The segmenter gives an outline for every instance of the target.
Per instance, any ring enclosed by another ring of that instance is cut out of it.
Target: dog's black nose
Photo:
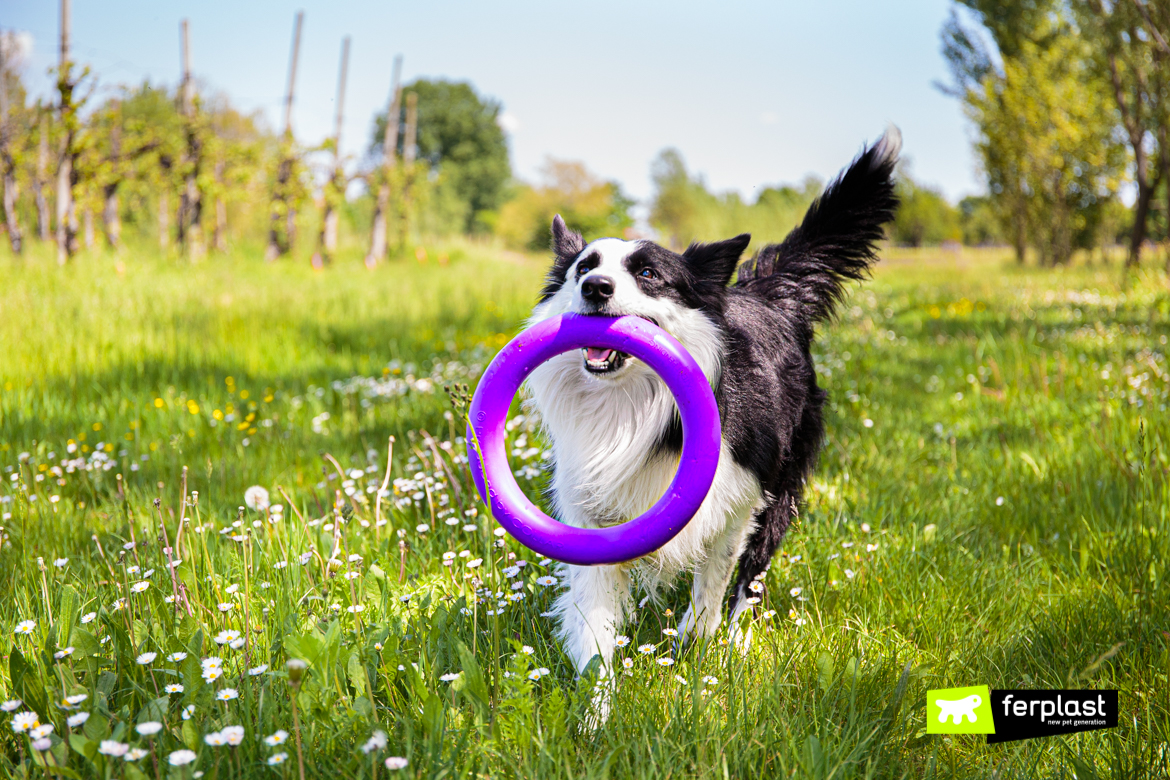
[[[610,277],[598,275],[590,275],[581,283],[581,292],[584,299],[594,303],[601,304],[606,302],[613,296],[615,289],[614,280]]]

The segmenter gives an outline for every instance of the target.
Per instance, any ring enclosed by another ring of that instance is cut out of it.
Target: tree
[[[502,207],[494,225],[495,233],[512,246],[534,250],[548,249],[549,241],[549,226],[554,215],[560,213],[568,225],[582,234],[587,241],[606,236],[621,236],[634,222],[629,212],[634,202],[623,194],[618,183],[603,181],[588,171],[583,163],[556,160],[549,157],[542,170],[542,182],[537,186],[519,185],[515,196]]]
[[[692,177],[687,170],[681,154],[672,148],[661,152],[651,166],[654,194],[650,204],[650,222],[662,235],[665,243],[680,249],[692,241],[712,241],[749,231],[756,242],[779,241],[801,220],[809,205],[822,189],[822,182],[814,176],[807,177],[799,187],[787,185],[762,188],[754,203],[746,203],[737,192],[711,193],[700,177]]]
[[[959,218],[962,235],[962,243],[967,246],[988,246],[1003,243],[1003,233],[996,214],[993,199],[988,196],[967,196],[958,203]]]
[[[27,139],[31,138],[32,113],[26,108],[26,92],[19,73],[23,57],[22,46],[16,35],[10,32],[0,33],[0,184],[6,229],[12,251],[17,255],[23,250],[23,236],[17,213],[17,199],[19,195],[18,174],[27,151]]]
[[[1104,3],[1099,0],[1071,0],[1081,27],[1094,48],[1100,68],[1106,73],[1134,163],[1133,176],[1137,189],[1127,266],[1139,265],[1142,246],[1146,238],[1151,201],[1161,181],[1170,182],[1170,89],[1170,48],[1162,31],[1170,31],[1170,9],[1163,3],[1138,1]],[[1170,194],[1166,205],[1170,209]]]
[[[1065,264],[1089,227],[1100,202],[1114,198],[1124,169],[1124,150],[1114,137],[1112,105],[1105,85],[1093,76],[1085,41],[1072,34],[1056,35],[1046,48],[1025,40],[1021,45],[1018,56],[1004,60],[1003,73],[985,76],[981,91],[969,92],[965,108],[980,132],[976,144],[992,193],[1000,198],[1004,226],[1014,239],[1019,260],[1023,261],[1023,236],[1038,250],[1043,264]]]
[[[896,188],[898,192],[899,204],[892,227],[892,238],[897,243],[916,247],[924,245],[935,245],[948,241],[959,241],[962,237],[959,215],[956,209],[948,203],[944,195],[936,189],[917,184],[904,170],[899,176]]]
[[[145,82],[136,88],[125,90],[117,103],[121,137],[119,154],[110,161],[110,173],[102,179],[109,198],[117,198],[124,194],[130,194],[138,207],[135,211],[135,222],[143,222],[145,206],[149,203],[155,205],[155,221],[160,247],[169,245],[171,196],[179,189],[181,178],[181,160],[185,144],[185,127],[176,100],[165,90]],[[115,202],[105,212],[110,219],[120,220],[123,208]]]
[[[427,162],[434,173],[442,176],[443,182],[467,208],[462,229],[470,232],[483,226],[488,215],[502,205],[511,173],[506,140],[497,120],[502,106],[495,100],[480,97],[469,83],[420,79],[403,87],[403,93],[412,92],[417,95],[418,110],[417,150],[419,158]],[[386,113],[376,116],[371,152],[380,158],[387,121]],[[400,110],[404,107],[397,101]]]
[[[1161,180],[1170,180],[1170,155],[1167,140],[1170,99],[1170,4],[1144,0],[956,0],[966,13],[953,12],[941,31],[943,51],[952,71],[953,83],[939,88],[966,101],[968,95],[984,95],[987,79],[1003,79],[1007,64],[1035,58],[1036,53],[1068,45],[1067,37],[1076,39],[1077,80],[1094,95],[1103,85],[1109,102],[1119,113],[1119,119],[1096,112],[1098,120],[1121,133],[1128,143],[1132,162],[1132,175],[1137,191],[1131,223],[1128,265],[1137,265],[1147,234],[1152,202]],[[980,152],[985,166],[1000,165],[1000,170],[985,169],[1001,215],[1011,225],[1006,230],[1022,259],[1033,195],[1025,186],[1022,172],[1012,172],[1027,162],[1028,136],[1020,135],[1012,143],[1003,127],[997,145],[984,145]],[[1099,227],[1117,223],[1113,217],[1100,217],[1111,210],[1086,191],[1081,192],[1083,227],[1073,226],[1074,242],[1090,238],[1086,232],[1097,214]],[[1000,112],[997,119],[1011,123],[1015,119]],[[1015,131],[1026,132],[1025,121]]]

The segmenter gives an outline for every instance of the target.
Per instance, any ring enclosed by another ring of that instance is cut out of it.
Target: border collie
[[[641,316],[677,337],[703,369],[717,397],[722,429],[720,460],[713,485],[698,513],[671,542],[647,557],[625,565],[564,568],[565,589],[554,606],[566,652],[579,672],[598,654],[606,677],[620,626],[634,612],[633,585],[652,595],[686,569],[694,572],[690,604],[679,625],[680,640],[714,636],[722,622],[723,598],[739,563],[728,607],[730,637],[745,647],[751,636],[739,634],[737,619],[758,600],[764,573],[802,502],[803,489],[822,441],[825,392],[818,387],[810,348],[816,324],[831,318],[850,280],[864,280],[876,259],[875,248],[897,205],[892,177],[901,147],[901,133],[892,125],[875,145],[866,149],[826,189],[782,243],[763,247],[754,257],[738,265],[751,237],[746,234],[711,244],[693,244],[680,255],[649,241],[602,238],[587,244],[556,215],[552,224],[553,265],[529,325],[562,313]],[[549,492],[557,518],[573,526],[596,527],[626,521],[647,510],[664,492],[677,469],[682,440],[681,423],[670,391],[650,368],[632,356],[610,349],[589,348],[555,357],[535,370],[528,380],[528,409],[536,414],[551,442],[554,466]],[[728,285],[738,264],[737,282]]]

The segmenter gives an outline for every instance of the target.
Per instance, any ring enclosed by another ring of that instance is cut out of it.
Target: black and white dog
[[[608,668],[619,628],[633,608],[632,585],[652,593],[686,569],[694,572],[690,605],[679,625],[680,638],[715,635],[721,624],[723,598],[738,562],[728,621],[733,640],[747,642],[736,630],[738,616],[748,607],[753,582],[762,577],[801,504],[803,489],[822,441],[825,392],[818,387],[810,348],[816,324],[831,317],[848,281],[866,278],[876,247],[897,204],[892,177],[901,147],[901,135],[893,126],[830,185],[781,244],[766,246],[739,268],[736,284],[728,285],[751,238],[747,234],[716,243],[692,245],[680,255],[651,242],[605,238],[586,243],[557,216],[552,225],[555,260],[529,324],[563,313],[642,316],[676,336],[703,369],[716,395],[722,424],[722,447],[715,481],[699,512],[672,541],[648,557],[624,566],[566,567],[566,589],[554,605],[566,651],[580,672],[597,653]],[[664,384],[643,362],[614,350],[593,348],[560,355],[539,367],[528,379],[528,408],[536,413],[552,443],[554,467],[550,493],[557,518],[572,525],[590,528],[625,521],[643,513],[662,495],[677,469],[682,437],[675,401]]]

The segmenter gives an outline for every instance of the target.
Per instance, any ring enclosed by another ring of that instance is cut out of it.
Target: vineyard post
[[[6,226],[13,254],[20,254],[23,246],[22,237],[16,209],[17,187],[14,162],[10,147],[10,138],[8,116],[8,80],[6,74],[7,63],[5,59],[3,33],[0,31],[0,168],[2,168],[3,206],[6,217]]]
[[[381,179],[378,190],[371,237],[370,249],[366,259],[366,265],[371,268],[379,261],[386,257],[387,250],[388,220],[391,190],[390,177],[396,163],[401,91],[400,83],[402,56],[397,55],[394,62],[390,103],[387,111],[382,151]]]
[[[183,163],[184,173],[184,188],[181,194],[177,220],[178,241],[181,249],[185,249],[193,260],[202,254],[201,228],[202,224],[202,199],[198,183],[198,177],[202,162],[202,143],[199,137],[190,62],[189,20],[183,19],[181,23],[181,51],[182,73],[181,99],[186,145]]]
[[[343,38],[337,99],[337,105],[334,136],[332,140],[334,156],[332,170],[324,188],[324,213],[318,241],[318,249],[313,258],[315,268],[331,260],[337,246],[340,206],[345,196],[346,183],[340,147],[350,44],[350,36]]]
[[[415,176],[414,168],[417,155],[417,93],[412,92],[407,95],[406,123],[404,136],[403,155],[405,181],[402,202],[402,208],[403,218],[402,223],[401,244],[405,244],[411,231],[412,215],[411,209],[412,193]]]
[[[71,79],[69,54],[71,26],[71,0],[61,0],[59,67],[57,84],[60,97],[59,107],[63,128],[63,136],[58,160],[56,206],[56,238],[58,263],[64,265],[76,250],[76,217],[73,196],[73,185],[74,141],[76,117],[76,108],[73,97],[73,90],[76,85]]]
[[[271,261],[291,251],[295,236],[295,207],[291,194],[294,159],[293,138],[291,126],[296,74],[304,12],[299,10],[296,16],[285,105],[284,128],[280,151],[281,157],[273,193],[268,245],[266,251],[266,259]],[[285,222],[285,234],[282,242],[280,231],[280,222],[283,215]]]
[[[48,113],[38,102],[38,110],[40,114],[38,147],[35,180],[34,184],[37,216],[37,228],[39,241],[46,242],[50,241],[51,225],[51,219],[46,191],[48,184],[47,176],[48,156],[49,119]]]

